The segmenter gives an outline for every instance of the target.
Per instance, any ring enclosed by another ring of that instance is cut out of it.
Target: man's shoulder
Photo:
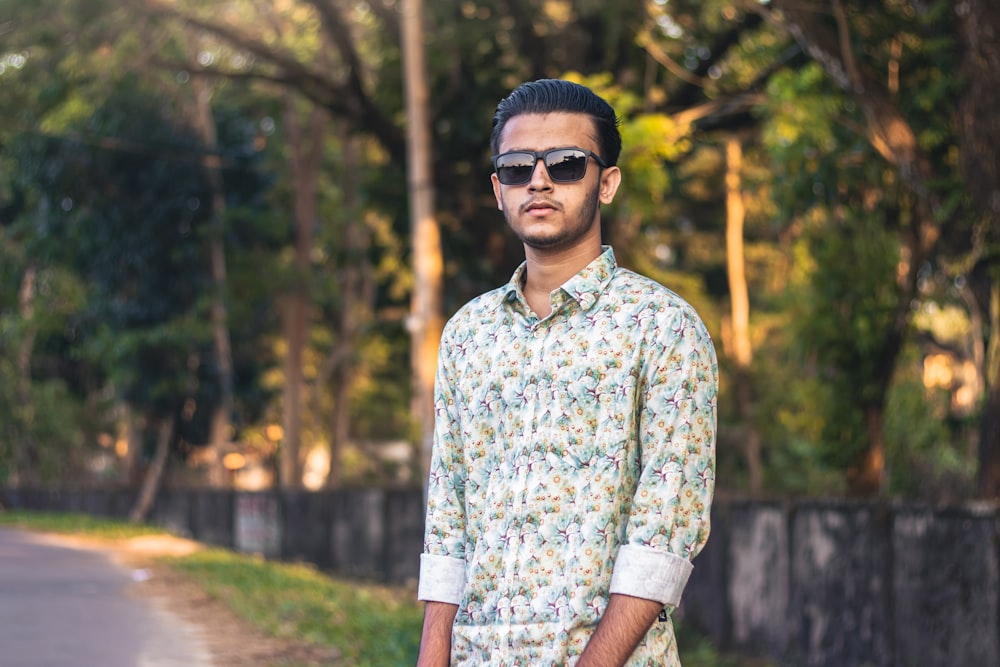
[[[473,298],[460,307],[449,319],[446,328],[451,330],[471,326],[476,326],[485,321],[496,319],[509,292],[509,285],[503,285]]]
[[[612,287],[618,298],[631,302],[642,308],[655,306],[658,311],[666,313],[681,313],[690,314],[697,317],[697,313],[690,303],[670,288],[654,279],[626,268],[619,267],[616,272]]]

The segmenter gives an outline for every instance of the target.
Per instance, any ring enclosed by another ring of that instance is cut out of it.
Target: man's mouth
[[[529,214],[539,216],[558,210],[558,207],[553,203],[541,201],[537,201],[527,204],[523,209]]]

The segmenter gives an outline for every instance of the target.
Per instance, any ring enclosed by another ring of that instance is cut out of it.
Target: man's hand
[[[619,594],[612,594],[605,612],[575,667],[620,667],[624,665],[648,631],[663,607],[663,603]]]
[[[425,613],[418,658],[417,667],[448,667],[450,660],[452,633],[452,627],[458,609],[457,605],[441,602],[429,602],[425,602]]]

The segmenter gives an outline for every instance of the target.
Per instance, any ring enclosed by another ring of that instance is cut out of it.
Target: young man
[[[617,163],[622,143],[614,110],[589,89],[560,79],[523,83],[498,105],[492,126],[493,186],[499,208],[524,246],[526,259],[509,283],[466,304],[447,324],[442,340],[435,394],[435,442],[429,478],[426,534],[418,597],[427,602],[418,666],[679,666],[670,613],[677,604],[692,568],[690,561],[707,541],[714,480],[717,365],[712,343],[696,312],[668,288],[617,266],[612,249],[601,244],[600,205],[612,203],[622,178]]]

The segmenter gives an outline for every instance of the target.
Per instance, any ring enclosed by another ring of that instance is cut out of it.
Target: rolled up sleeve
[[[446,329],[442,341],[435,384],[435,424],[433,449],[428,479],[424,548],[421,558],[418,599],[457,603],[465,584],[465,535],[466,529],[465,488],[466,480],[461,434],[461,404],[457,396],[456,370]]]
[[[418,599],[422,601],[433,601],[459,604],[465,587],[466,565],[464,560],[445,556],[423,553],[420,560],[420,570],[418,590]]]
[[[682,593],[693,568],[689,561],[677,555],[646,547],[631,545],[623,545],[619,550],[615,563],[610,589],[611,594],[622,594],[657,601],[675,608],[679,604]]]

